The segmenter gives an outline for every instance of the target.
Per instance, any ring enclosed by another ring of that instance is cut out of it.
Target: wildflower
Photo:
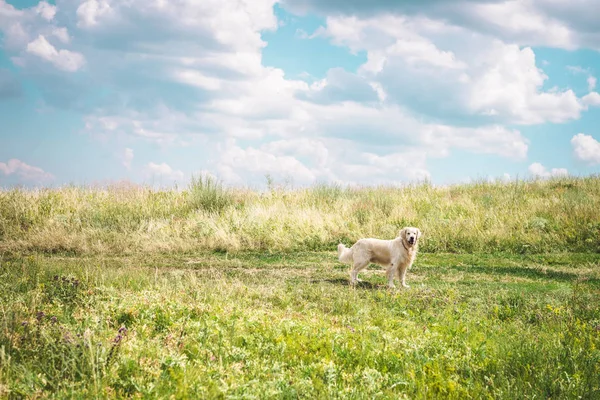
[[[40,311],[36,313],[36,318],[40,323],[43,318],[44,318],[45,314],[43,311]]]

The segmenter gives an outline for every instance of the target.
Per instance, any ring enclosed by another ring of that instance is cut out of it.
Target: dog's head
[[[421,236],[421,232],[418,228],[412,227],[404,227],[400,232],[400,236],[409,246],[413,246],[417,244],[418,241]]]

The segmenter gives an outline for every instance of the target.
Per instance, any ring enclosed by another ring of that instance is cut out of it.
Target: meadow
[[[600,177],[467,184],[440,188],[426,183],[399,188],[387,187],[348,188],[324,184],[302,189],[270,186],[266,191],[226,188],[211,178],[199,177],[183,189],[160,190],[124,184],[101,187],[64,187],[57,189],[8,189],[0,191],[0,397],[5,398],[400,398],[421,399],[508,398],[600,398]],[[337,262],[335,248],[340,241],[349,245],[363,236],[391,238],[406,224],[423,230],[419,254],[408,276],[409,290],[386,290],[383,269],[371,265],[357,288],[348,286],[348,267]]]

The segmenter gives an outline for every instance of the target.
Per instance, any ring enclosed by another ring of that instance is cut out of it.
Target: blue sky
[[[122,180],[165,186],[187,184],[192,174],[210,173],[231,185],[263,187],[267,176],[299,186],[322,182],[366,185],[407,183],[427,179],[438,185],[478,180],[598,174],[600,169],[600,5],[597,0],[426,1],[292,0],[209,0],[200,2],[84,0],[30,1],[0,0],[0,186],[52,186],[103,183]]]

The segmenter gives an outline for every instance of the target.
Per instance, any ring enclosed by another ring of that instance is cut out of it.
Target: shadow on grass
[[[310,282],[314,283],[325,282],[331,284],[352,287],[350,283],[348,278],[334,278],[330,279],[326,279],[314,280]],[[361,281],[356,284],[356,288],[358,289],[373,290],[378,289],[382,286],[369,282],[365,281]]]
[[[568,282],[583,281],[587,283],[596,285],[600,283],[600,279],[583,275],[579,275],[574,273],[538,268],[511,266],[483,266],[479,265],[465,266],[454,265],[446,268],[452,270],[469,273],[478,273],[496,275],[510,275],[527,278],[534,279],[550,280],[562,282]]]

